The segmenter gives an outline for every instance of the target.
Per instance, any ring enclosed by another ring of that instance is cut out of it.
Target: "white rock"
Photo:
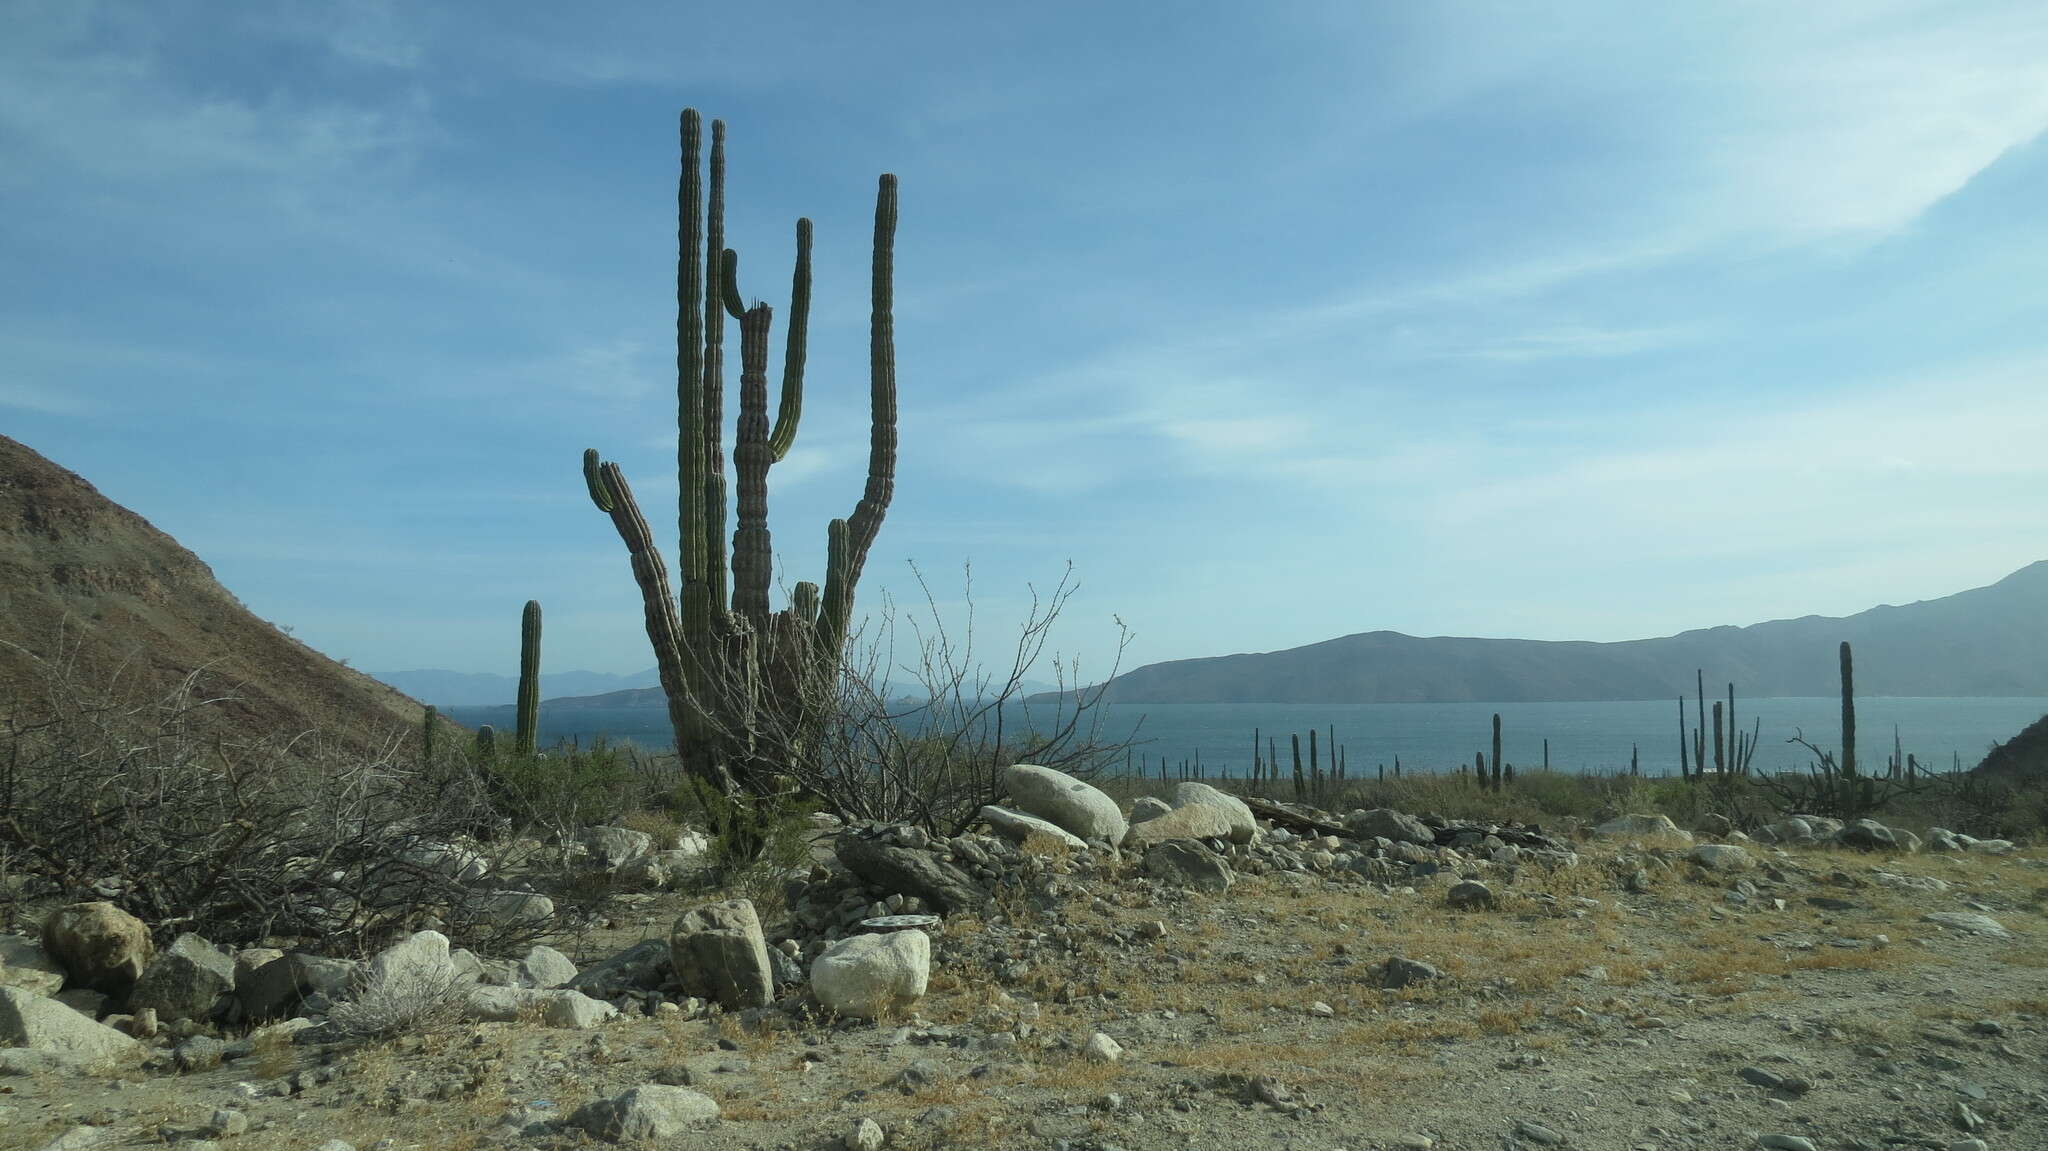
[[[144,1047],[132,1038],[83,1015],[57,1001],[21,989],[0,987],[0,1047],[17,1047],[51,1056],[68,1064],[107,1070],[139,1064],[147,1053]]]
[[[1084,840],[1099,839],[1114,844],[1122,842],[1128,824],[1114,800],[1097,788],[1068,774],[1038,765],[1016,764],[1005,769],[1005,785],[1016,806],[1027,813],[1051,821]]]
[[[1072,848],[1081,848],[1087,846],[1084,840],[1061,827],[1047,820],[995,806],[983,806],[977,817],[989,824],[995,832],[1012,841],[1022,843],[1033,833],[1045,835]]]
[[[864,1117],[858,1120],[844,1138],[845,1151],[880,1151],[886,1140],[886,1134],[881,1125],[872,1119]]]
[[[21,935],[0,935],[0,987],[13,987],[36,994],[54,997],[62,987],[66,976],[63,968],[45,952],[38,940]]]
[[[463,1007],[463,1018],[475,1022],[515,1022],[534,1017],[549,1027],[565,1029],[587,1029],[616,1016],[617,1008],[573,990],[488,986],[474,986],[466,991]]]
[[[1089,1061],[1100,1063],[1113,1063],[1119,1061],[1123,1054],[1123,1047],[1115,1040],[1103,1032],[1096,1032],[1091,1035],[1084,1048],[1083,1054]]]
[[[1668,816],[1660,814],[1626,814],[1602,824],[1595,829],[1595,834],[1605,838],[1664,839],[1688,843],[1692,841],[1691,833],[1677,827]]]
[[[628,862],[649,853],[653,848],[653,837],[647,833],[616,826],[600,826],[585,829],[578,837],[578,842],[588,850],[590,863],[604,870],[613,871]]]
[[[438,931],[418,931],[406,939],[389,947],[370,961],[365,975],[372,984],[393,983],[406,986],[428,986],[452,981],[456,975],[447,937]]]
[[[2011,932],[1996,920],[1987,915],[1969,912],[1936,912],[1923,915],[1923,920],[1948,928],[1972,934],[2002,939],[2012,938]]]
[[[643,1084],[610,1099],[592,1102],[576,1110],[568,1122],[610,1142],[637,1144],[673,1139],[718,1120],[721,1108],[711,1097],[684,1087]]]
[[[1967,843],[1967,851],[1974,853],[1997,855],[2005,855],[2013,853],[2016,849],[2013,842],[2005,839],[1978,839]]]
[[[887,1011],[908,1005],[924,996],[928,984],[931,955],[930,938],[915,929],[881,934],[857,935],[834,943],[811,965],[812,994],[829,1010],[845,1016],[874,1018]]]
[[[561,987],[574,979],[578,972],[575,964],[559,951],[547,946],[535,945],[517,964],[517,977],[524,986],[544,989]]]
[[[1177,809],[1190,806],[1204,806],[1219,809],[1230,822],[1229,840],[1235,843],[1250,843],[1258,836],[1258,826],[1252,812],[1242,800],[1205,783],[1195,782],[1181,782],[1175,788],[1173,806]]]
[[[1152,796],[1141,796],[1133,800],[1127,823],[1134,825],[1164,815],[1173,810],[1172,805],[1163,799]]]
[[[1718,871],[1735,871],[1748,870],[1754,866],[1754,860],[1746,850],[1739,846],[1731,844],[1705,844],[1694,847],[1688,854],[1688,859],[1709,870]]]
[[[536,893],[507,890],[488,893],[483,910],[486,918],[493,924],[508,925],[515,923],[544,921],[553,917],[555,910],[553,902],[548,896]]]

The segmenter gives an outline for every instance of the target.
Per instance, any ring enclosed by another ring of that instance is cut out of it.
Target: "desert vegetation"
[[[1249,780],[1124,774],[1135,734],[1108,732],[1075,667],[1020,728],[1009,718],[1073,589],[1070,575],[1037,602],[1012,649],[986,660],[972,628],[949,634],[927,584],[920,614],[855,609],[854,592],[893,495],[896,434],[892,264],[897,182],[881,176],[873,221],[868,480],[850,516],[829,523],[827,572],[773,607],[766,483],[802,419],[812,226],[800,220],[779,405],[771,423],[767,378],[772,308],[744,301],[723,235],[725,127],[685,112],[679,207],[679,553],[675,579],[619,465],[586,452],[583,482],[627,548],[675,739],[672,756],[605,744],[541,746],[542,607],[525,604],[514,733],[462,732],[428,708],[375,743],[327,747],[319,730],[255,733],[236,721],[248,684],[202,666],[163,686],[61,643],[24,655],[36,673],[0,710],[0,1143],[57,1150],[106,1144],[305,1148],[662,1145],[939,1148],[1002,1141],[1074,1151],[1254,1140],[1359,1148],[2040,1146],[2048,1137],[2042,829],[2048,785],[2023,773],[1925,774],[1902,755],[1882,774],[1857,763],[1852,650],[1840,645],[1842,732],[1805,773],[1757,774],[1732,685],[1709,709],[1702,673],[1681,776],[1583,775],[1504,763],[1499,715],[1468,772],[1359,777],[1334,737],[1290,735],[1287,773],[1272,732]],[[724,473],[723,322],[730,315],[742,339],[732,480]]]

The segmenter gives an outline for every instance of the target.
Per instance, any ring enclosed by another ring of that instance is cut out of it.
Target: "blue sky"
[[[651,664],[623,551],[577,474],[585,446],[622,462],[657,525],[672,509],[675,114],[694,105],[730,125],[729,232],[749,287],[785,311],[794,218],[817,221],[816,297],[803,431],[771,483],[771,522],[787,581],[819,578],[826,519],[850,512],[865,468],[867,251],[876,173],[901,176],[897,321],[902,445],[898,491],[860,588],[861,606],[916,598],[915,560],[957,628],[963,564],[972,562],[978,643],[990,654],[1071,559],[1081,586],[1054,641],[1092,676],[1106,668],[1120,616],[1137,636],[1125,663],[1291,646],[1358,631],[1612,640],[1949,594],[2048,556],[2048,141],[2048,8],[2036,3],[1571,4],[1361,3],[616,5],[0,1],[0,425],[192,547],[252,609],[356,667],[512,671],[522,602],[545,604],[548,668],[634,672]]]

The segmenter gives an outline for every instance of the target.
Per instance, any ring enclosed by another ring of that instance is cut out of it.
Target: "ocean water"
[[[1133,738],[1133,768],[1200,758],[1209,776],[1245,775],[1251,763],[1253,729],[1276,742],[1281,763],[1291,766],[1289,735],[1300,733],[1305,757],[1311,727],[1325,750],[1332,727],[1352,778],[1365,778],[1399,757],[1403,770],[1446,771],[1473,763],[1474,752],[1490,752],[1492,715],[1502,715],[1504,759],[1522,769],[1541,766],[1547,738],[1552,769],[1609,773],[1628,770],[1632,744],[1645,774],[1676,774],[1679,765],[1677,703],[1670,701],[1388,704],[1123,704],[1106,706],[1098,734],[1106,740]],[[1892,751],[1895,726],[1903,749],[1929,768],[1972,767],[1994,743],[2008,739],[2048,712],[2048,698],[1871,698],[1857,700],[1858,763],[1881,771]],[[1839,698],[1830,696],[1747,700],[1737,697],[1737,721],[1745,733],[1761,722],[1754,770],[1804,769],[1813,756],[1787,740],[1798,734],[1830,751],[1839,744]],[[540,742],[603,737],[652,749],[668,747],[672,739],[664,709],[552,709],[542,705]],[[488,723],[509,734],[512,708],[455,707],[443,711],[465,726]],[[1049,723],[1049,708],[1009,709],[1006,724]],[[1697,723],[1689,700],[1687,724]]]

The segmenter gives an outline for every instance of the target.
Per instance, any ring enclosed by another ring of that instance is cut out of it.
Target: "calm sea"
[[[1403,770],[1447,770],[1472,763],[1474,752],[1490,751],[1492,714],[1502,715],[1504,760],[1521,768],[1542,765],[1546,739],[1553,769],[1609,773],[1627,770],[1633,745],[1645,774],[1676,774],[1679,764],[1677,703],[1672,701],[1319,705],[1313,704],[1128,704],[1107,706],[1099,731],[1104,739],[1135,738],[1133,764],[1190,761],[1197,755],[1210,776],[1244,774],[1250,765],[1253,730],[1276,739],[1282,764],[1289,763],[1289,734],[1300,733],[1305,757],[1311,727],[1325,746],[1333,726],[1352,778],[1362,778],[1399,757]],[[1872,698],[1857,700],[1859,763],[1881,770],[1892,752],[1895,727],[1903,749],[1931,768],[1973,767],[1993,743],[2008,739],[2048,712],[2048,698]],[[1786,741],[1801,731],[1815,744],[1832,750],[1839,742],[1839,698],[1827,697],[1738,700],[1738,722],[1745,733],[1761,722],[1756,770],[1803,769],[1812,756]],[[542,705],[541,742],[603,737],[654,749],[672,741],[664,709],[551,709]],[[443,711],[465,726],[488,722],[509,733],[512,708],[454,707]],[[1047,708],[1011,711],[1008,724],[1050,720]]]

